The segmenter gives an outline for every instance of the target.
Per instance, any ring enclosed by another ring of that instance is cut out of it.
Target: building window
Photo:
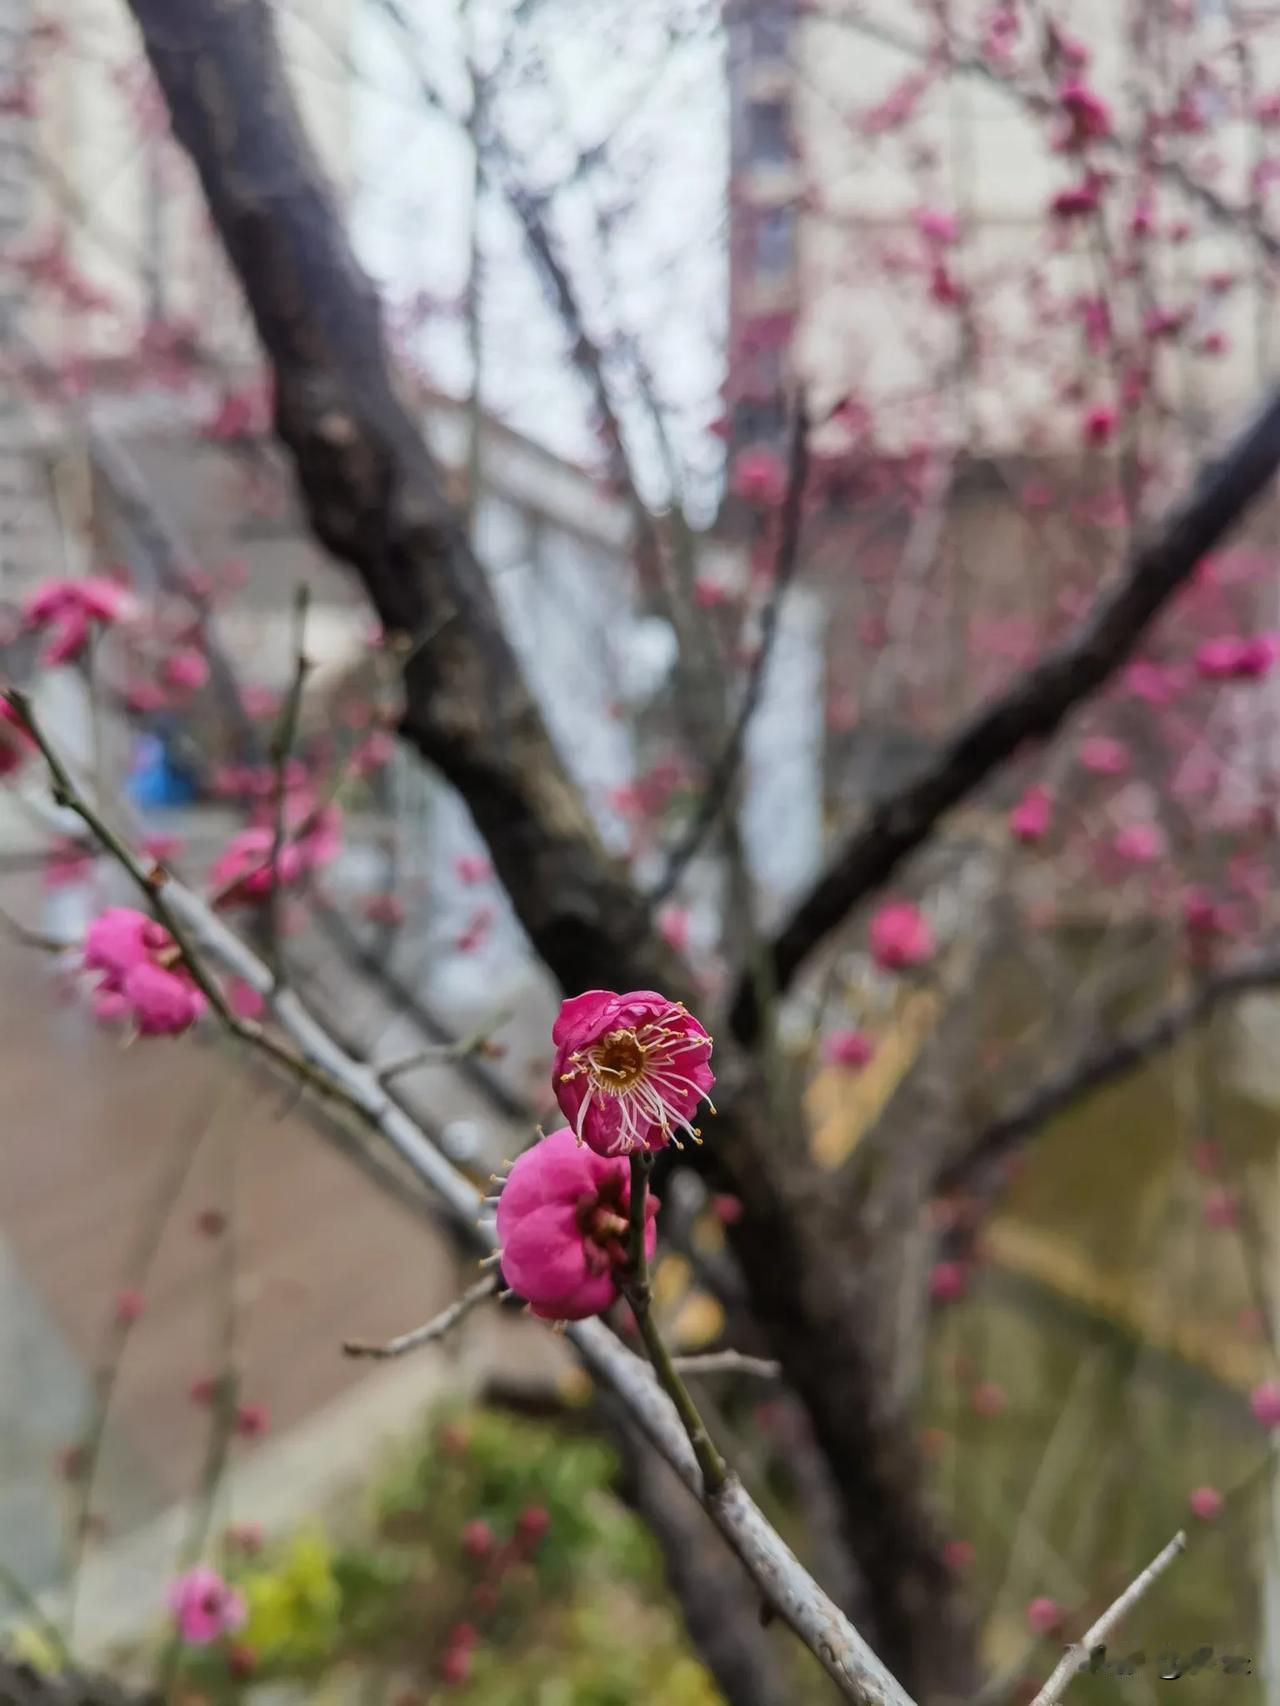
[[[792,153],[788,104],[781,100],[770,100],[751,104],[748,110],[748,145],[750,161],[754,165],[785,165],[791,162]]]

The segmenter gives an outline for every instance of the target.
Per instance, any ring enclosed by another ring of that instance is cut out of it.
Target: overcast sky
[[[727,143],[721,45],[712,8],[703,0],[646,0],[610,11],[593,0],[535,0],[531,20],[518,32],[519,61],[501,80],[496,116],[525,184],[539,192],[562,184],[579,154],[609,141],[609,161],[585,183],[558,192],[549,224],[597,340],[634,336],[670,414],[681,459],[696,470],[703,503],[719,469],[719,446],[705,431],[718,413],[726,285],[725,238]],[[423,70],[453,113],[467,108],[460,14],[451,4],[403,5],[417,32],[419,63],[378,0],[363,0],[353,49],[359,70],[356,117],[357,236],[363,257],[394,303],[422,289],[444,299],[460,297],[467,276],[472,173],[470,143],[454,121],[430,110],[419,90]],[[596,454],[585,391],[569,372],[568,345],[525,250],[519,226],[495,190],[483,202],[480,234],[484,256],[484,396],[499,415],[562,454],[581,459]],[[471,370],[459,319],[437,315],[418,346],[434,382],[465,394]],[[467,23],[484,63],[491,63],[511,33],[506,0],[473,0]],[[657,496],[662,486],[651,441],[635,426],[642,467]],[[611,221],[608,245],[599,242],[600,215]]]

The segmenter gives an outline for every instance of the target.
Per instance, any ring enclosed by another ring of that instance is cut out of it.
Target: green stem
[[[712,1440],[704,1422],[659,1333],[651,1311],[652,1292],[645,1242],[649,1175],[653,1157],[646,1151],[631,1154],[628,1261],[623,1289],[658,1381],[673,1403],[693,1449],[707,1495],[717,1494],[725,1485],[728,1475],[727,1466]]]

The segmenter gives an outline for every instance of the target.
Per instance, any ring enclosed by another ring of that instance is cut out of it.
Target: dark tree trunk
[[[245,293],[275,377],[277,432],[293,458],[311,525],[320,542],[357,571],[386,630],[405,643],[403,735],[460,791],[491,851],[495,867],[536,950],[564,989],[657,987],[692,1001],[687,970],[649,929],[644,903],[600,844],[583,804],[554,750],[498,619],[490,589],[446,500],[443,485],[391,375],[376,295],[354,259],[327,184],[301,129],[263,0],[130,0],[178,137],[196,164],[216,226]],[[976,1680],[973,1633],[942,1558],[908,1418],[885,1412],[859,1280],[859,1241],[795,1132],[776,1129],[755,1063],[720,1036],[713,1164],[746,1207],[731,1235],[757,1318],[809,1413],[838,1498],[841,1525],[866,1588],[867,1637],[909,1690],[928,1700],[966,1695]]]

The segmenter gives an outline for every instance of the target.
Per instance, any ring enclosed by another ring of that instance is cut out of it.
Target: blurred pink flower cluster
[[[95,1016],[106,1022],[128,1020],[142,1036],[178,1035],[190,1028],[205,1010],[205,999],[183,963],[179,947],[164,926],[131,908],[108,908],[90,924],[82,957],[85,970],[100,974],[93,1000]]]

